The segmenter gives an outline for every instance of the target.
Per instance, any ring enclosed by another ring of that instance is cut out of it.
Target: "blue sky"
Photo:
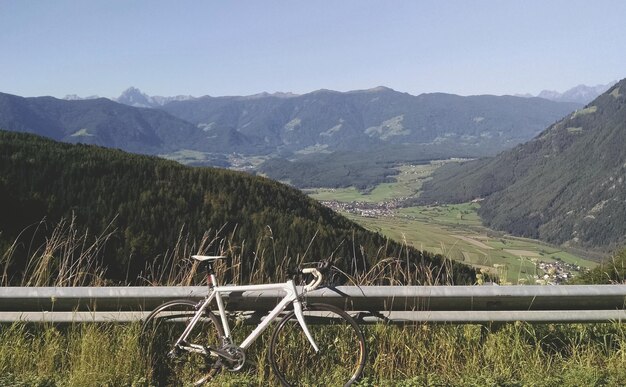
[[[446,92],[464,95],[529,93],[536,94],[543,89],[563,90],[581,84],[593,85],[626,78],[626,1],[619,0],[435,1],[312,1],[263,1],[53,0],[0,0],[0,92],[29,96],[49,95],[63,97],[68,94],[114,97],[132,85],[151,95],[243,95],[276,91],[304,93],[323,88],[343,91],[369,88],[382,85],[413,94],[428,92]]]

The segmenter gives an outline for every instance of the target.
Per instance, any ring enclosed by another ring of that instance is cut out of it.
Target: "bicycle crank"
[[[225,362],[225,368],[230,371],[234,372],[242,369],[245,363],[246,358],[245,353],[243,349],[234,345],[230,344],[221,348],[223,352],[224,351],[230,356],[221,357]]]

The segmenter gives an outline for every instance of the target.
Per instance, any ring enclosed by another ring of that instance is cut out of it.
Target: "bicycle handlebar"
[[[294,268],[292,267],[287,269],[287,274],[290,276],[297,276],[305,274],[311,274],[314,278],[304,286],[304,291],[306,292],[314,290],[319,287],[323,279],[323,275],[331,269],[332,263],[328,261],[315,262],[316,266],[315,267],[301,268]]]
[[[304,291],[306,292],[314,290],[321,284],[323,277],[322,273],[316,268],[305,268],[300,271],[304,274],[312,274],[314,278],[313,278],[311,282],[304,286]]]

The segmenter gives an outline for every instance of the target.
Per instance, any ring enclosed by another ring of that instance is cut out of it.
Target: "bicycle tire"
[[[298,322],[294,311],[289,312],[278,324],[272,335],[269,348],[269,360],[275,374],[283,386],[293,386],[308,385],[312,386],[327,385],[336,385],[350,386],[360,378],[364,368],[367,354],[364,336],[355,320],[344,311],[331,305],[323,304],[303,305],[303,312],[307,326],[320,350],[316,354]]]
[[[174,300],[161,305],[148,315],[143,324],[141,334],[141,343],[152,374],[152,384],[159,386],[167,386],[189,384],[190,380],[194,385],[199,385],[205,382],[217,373],[221,367],[220,359],[212,359],[202,354],[179,350],[174,358],[167,354],[174,349],[174,344],[196,313],[196,303],[189,300]],[[220,347],[223,335],[223,329],[216,315],[209,310],[205,310],[202,316],[190,334],[187,342],[207,346]]]

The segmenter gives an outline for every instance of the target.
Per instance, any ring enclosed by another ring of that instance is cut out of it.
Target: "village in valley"
[[[350,202],[342,202],[334,200],[326,201],[320,201],[323,205],[330,208],[336,212],[341,213],[348,213],[363,217],[375,218],[383,216],[388,217],[396,216],[394,210],[401,208],[405,200],[406,199],[393,199],[391,200],[377,203],[356,201]]]

